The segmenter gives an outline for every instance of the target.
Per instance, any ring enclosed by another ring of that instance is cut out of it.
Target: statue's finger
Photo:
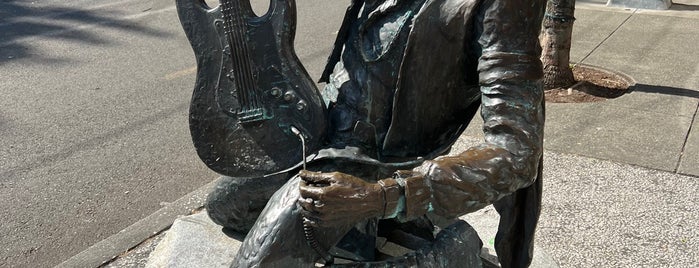
[[[328,174],[324,173],[308,171],[307,170],[303,170],[299,172],[299,175],[303,181],[305,181],[309,183],[320,184],[329,184],[329,178]]]
[[[310,198],[299,198],[298,201],[298,203],[304,210],[309,211],[313,211],[315,210],[315,206],[313,200]]]
[[[316,187],[307,185],[306,186],[300,185],[299,184],[299,189],[300,193],[303,198],[310,198],[318,200],[323,196],[323,188]]]
[[[314,227],[318,227],[320,222],[320,215],[314,212],[311,212],[303,210],[301,212],[302,217],[303,215],[304,224],[307,224]]]

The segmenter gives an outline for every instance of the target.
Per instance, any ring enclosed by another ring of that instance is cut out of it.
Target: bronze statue
[[[326,83],[321,99],[292,50],[296,8],[293,0],[271,0],[270,13],[257,19],[245,0],[221,0],[221,7],[208,10],[200,0],[177,0],[180,18],[198,59],[197,86],[192,100],[190,122],[195,148],[208,166],[226,176],[210,195],[206,205],[210,217],[225,228],[248,233],[231,267],[272,266],[307,267],[319,261],[329,264],[337,257],[355,262],[336,266],[361,267],[395,265],[399,266],[446,267],[479,266],[480,241],[467,224],[454,219],[492,203],[501,216],[495,247],[502,267],[523,267],[531,263],[535,228],[540,210],[544,108],[538,35],[546,1],[468,0],[353,0],[348,9],[321,81]],[[480,107],[486,141],[455,156],[444,157]],[[401,256],[386,256],[376,250],[376,237],[402,237],[402,241],[415,252]]]

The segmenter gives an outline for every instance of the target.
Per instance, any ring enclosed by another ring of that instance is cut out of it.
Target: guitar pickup
[[[263,108],[253,108],[255,109],[243,110],[238,112],[237,114],[240,121],[240,123],[250,123],[257,122],[269,119],[265,115],[265,109]]]

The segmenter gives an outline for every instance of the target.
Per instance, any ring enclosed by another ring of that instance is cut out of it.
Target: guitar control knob
[[[301,111],[305,109],[307,105],[305,101],[301,100],[296,104],[296,109],[299,111]]]
[[[282,90],[281,89],[277,87],[273,87],[271,90],[271,95],[276,98],[277,98],[281,97],[282,93]]]
[[[283,97],[285,101],[289,102],[293,102],[296,98],[295,93],[291,91],[286,91],[288,92],[285,92]]]

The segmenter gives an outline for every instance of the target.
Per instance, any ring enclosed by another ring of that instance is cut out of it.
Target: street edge
[[[214,180],[199,188],[189,193],[113,235],[91,246],[80,253],[66,260],[54,267],[99,267],[140,244],[147,239],[157,234],[170,227],[175,219],[181,216],[191,214],[192,211],[203,206],[206,196],[218,181],[220,178]]]

